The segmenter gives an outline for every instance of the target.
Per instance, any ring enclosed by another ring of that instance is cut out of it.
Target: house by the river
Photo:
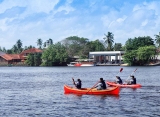
[[[42,50],[40,49],[34,48],[30,48],[32,49],[28,49],[23,51],[19,54],[7,54],[3,52],[0,52],[0,66],[4,66],[17,65],[24,65],[25,60],[26,60],[28,55],[32,53],[33,54],[38,53],[42,53]]]

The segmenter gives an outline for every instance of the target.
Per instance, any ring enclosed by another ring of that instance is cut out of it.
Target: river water
[[[0,116],[3,117],[159,117],[160,115],[160,66],[147,67],[123,67],[123,71],[119,73],[120,66],[99,66],[95,67],[0,67]],[[73,86],[72,81],[72,77],[76,79],[79,78],[82,80],[83,86],[81,87],[91,87],[102,77],[106,80],[111,81],[115,80],[115,76],[118,74],[124,80],[128,79],[128,77],[132,72],[137,79],[137,83],[141,84],[143,86],[137,89],[125,88],[121,89],[119,96],[113,96],[105,95],[107,96],[84,95],[80,96],[72,94],[64,94],[63,86],[66,84]],[[135,72],[133,71],[137,68]]]

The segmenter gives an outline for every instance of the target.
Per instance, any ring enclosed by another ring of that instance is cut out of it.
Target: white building
[[[103,65],[101,64],[105,65],[109,64],[107,65],[111,64],[114,65],[118,65],[122,64],[122,56],[124,55],[125,51],[101,51],[97,52],[89,52],[89,58],[93,58],[97,65]]]

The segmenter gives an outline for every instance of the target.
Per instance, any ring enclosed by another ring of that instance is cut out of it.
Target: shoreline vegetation
[[[103,40],[101,40],[97,39],[93,41],[89,41],[89,39],[84,37],[72,36],[68,37],[61,41],[53,44],[53,40],[51,38],[43,42],[41,38],[37,39],[37,44],[38,48],[43,52],[41,53],[30,53],[26,55],[24,55],[25,57],[25,62],[24,60],[22,64],[19,60],[18,62],[13,60],[13,62],[17,62],[16,64],[8,63],[8,66],[67,66],[68,63],[75,61],[75,56],[76,56],[80,59],[88,59],[89,57],[89,52],[93,52],[112,51],[125,51],[125,54],[122,56],[124,64],[121,65],[124,66],[135,66],[158,65],[160,64],[156,62],[160,60],[160,32],[157,36],[156,34],[154,39],[149,36],[130,38],[126,41],[124,46],[118,42],[114,42],[114,34],[111,32],[106,33],[108,34],[104,34],[104,36]],[[0,66],[4,66],[6,65],[2,63],[4,58],[1,57],[1,53],[4,53],[12,55],[20,54],[24,51],[30,49],[35,48],[33,45],[22,47],[22,42],[19,38],[16,43],[12,48],[7,50],[3,47],[2,49],[0,46]]]

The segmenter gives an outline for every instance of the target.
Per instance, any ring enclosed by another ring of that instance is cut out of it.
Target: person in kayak
[[[107,88],[106,85],[105,80],[104,82],[103,78],[100,78],[100,80],[98,84],[97,85],[97,86],[93,87],[98,89],[96,90],[103,90]]]
[[[76,83],[72,77],[73,83],[77,89],[81,89],[82,84],[80,78],[79,80],[78,78]]]
[[[129,77],[131,77],[131,79],[128,83],[129,85],[136,84],[136,79],[133,75]]]
[[[123,84],[122,79],[118,76],[116,76],[117,80],[116,78],[116,83],[119,84]]]

